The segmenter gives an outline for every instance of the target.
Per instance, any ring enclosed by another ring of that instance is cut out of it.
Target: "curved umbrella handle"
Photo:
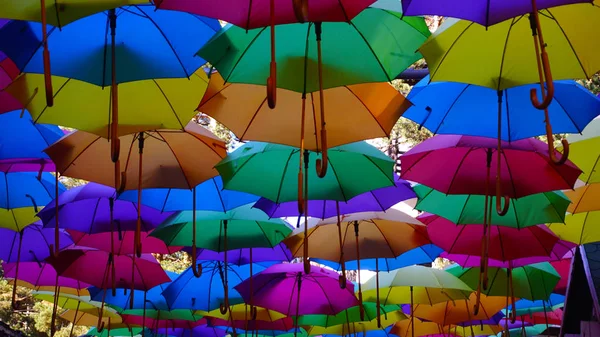
[[[304,23],[307,21],[308,15],[308,1],[306,0],[292,0],[292,2],[294,13],[296,18],[299,23]]]
[[[549,155],[550,158],[554,164],[559,165],[563,165],[568,159],[570,147],[568,142],[566,139],[562,139],[561,141],[563,148],[563,153],[560,158],[557,158],[556,155],[555,149],[553,143],[553,136],[549,136],[547,140],[548,141]]]
[[[192,270],[195,277],[197,278],[201,277],[202,273],[202,265],[197,263],[197,248],[194,243],[194,245],[192,247]]]
[[[506,215],[509,209],[510,202],[510,198],[509,197],[505,195],[503,196],[499,196],[499,192],[497,189],[496,198],[496,211],[498,215],[502,216]],[[501,199],[505,200],[504,201],[504,206],[502,206],[502,201]]]
[[[544,110],[549,106],[553,99],[554,95],[554,86],[552,78],[552,75],[549,64],[548,56],[545,50],[545,46],[542,46],[541,59],[542,67],[545,80],[542,84],[546,84],[546,92],[543,96],[543,100],[541,103],[538,99],[537,94],[537,89],[533,87],[530,91],[530,99],[534,107],[540,110]]]
[[[496,184],[496,211],[499,216],[503,216],[507,214],[509,207],[509,203],[510,201],[508,196],[502,194],[501,169],[501,164],[502,152],[501,143],[499,139],[498,144],[497,153],[497,161]],[[502,200],[500,199],[504,199],[504,206],[502,206]],[[491,224],[491,214],[489,221]]]
[[[257,308],[254,306],[250,306],[250,310],[251,318],[252,320],[256,320],[257,319],[258,311],[257,313]]]
[[[227,297],[225,297],[224,301],[220,303],[219,308],[220,313],[223,315],[227,313],[228,311],[229,305],[228,301],[229,302]]]
[[[327,131],[323,128],[321,131],[321,141],[322,155],[322,159],[317,159],[316,162],[316,168],[318,177],[321,178],[325,177],[326,173],[327,173],[328,161],[327,135]]]

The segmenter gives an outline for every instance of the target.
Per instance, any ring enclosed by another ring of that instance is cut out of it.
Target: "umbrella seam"
[[[239,139],[243,141],[244,137],[252,125],[252,124],[254,120],[257,116],[264,104],[267,100],[267,97],[265,97],[262,101],[261,103],[255,111],[245,129]]]
[[[441,59],[437,66],[431,74],[430,72],[430,81],[433,80],[433,79],[448,55],[452,50],[454,46],[455,46],[462,36],[474,23],[469,23],[468,26],[463,29],[463,30],[453,42]],[[419,50],[428,44],[424,43],[418,50]],[[431,41],[435,40],[435,36],[428,41],[432,42]]]
[[[185,129],[185,125],[182,123],[175,109],[171,103],[165,92],[163,90],[159,83],[154,79],[152,79],[153,82],[159,90],[161,94],[162,94],[170,108],[171,108],[171,111],[175,117],[182,129]]]
[[[260,29],[260,30],[253,39],[249,42],[247,46],[236,61],[226,78],[224,79],[225,83],[229,82],[229,78],[231,77],[238,65],[244,57],[246,53],[253,45],[256,40],[261,36],[263,32],[265,32],[267,27],[264,27]],[[219,62],[218,60],[214,65],[216,68],[216,66]],[[227,49],[225,52],[229,49],[227,47]],[[309,27],[310,29],[310,24]]]
[[[372,48],[370,44],[360,30],[355,26],[353,22],[350,21],[349,23],[356,31],[365,43],[365,44],[369,49],[370,50],[372,55],[377,62],[386,78],[388,79],[388,82],[392,82],[393,78],[390,78],[389,74],[388,73],[379,59],[379,58]]]
[[[546,9],[546,11],[550,14],[550,18],[554,20],[563,34],[563,35],[565,39],[568,43],[571,50],[575,56],[584,75],[585,75],[586,79],[590,79],[590,76],[584,68],[584,67],[580,59],[571,42],[558,20],[550,10],[551,9]],[[593,5],[596,7],[598,6]]]
[[[349,86],[344,86],[361,104],[365,109],[373,118],[373,119],[377,124],[382,131],[385,136],[389,138],[390,133],[385,130],[378,119],[377,119],[373,113],[360,98]],[[400,95],[398,92],[396,95]],[[342,0],[337,0],[340,1]]]

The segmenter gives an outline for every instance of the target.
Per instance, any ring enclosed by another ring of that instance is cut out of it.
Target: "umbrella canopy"
[[[567,211],[573,214],[587,212],[600,211],[600,202],[598,202],[600,195],[600,184],[594,183],[589,185],[585,185],[577,188],[574,190],[570,190],[565,192],[566,196],[571,199],[572,203],[568,207]]]
[[[298,197],[298,165],[300,153],[298,148],[282,145],[258,142],[250,142],[243,145],[230,154],[216,166],[224,182],[224,188],[246,192],[261,196],[276,202],[296,201]],[[362,193],[394,184],[393,173],[393,161],[383,153],[374,147],[364,142],[359,142],[331,148],[329,152],[329,164],[333,170],[328,170],[329,174],[322,178],[318,178],[314,162],[309,163],[308,176],[308,200],[333,200],[346,201]],[[311,151],[309,156],[319,156]]]
[[[169,78],[188,78],[207,61],[194,56],[194,52],[208,41],[221,27],[218,20],[206,18],[181,12],[156,10],[151,4],[144,5],[128,5],[114,9],[116,20],[115,36],[116,68],[116,84],[142,80]],[[112,76],[111,50],[111,29],[107,29],[111,24],[111,13],[106,11],[87,16],[62,28],[50,27],[47,32],[47,40],[52,49],[50,65],[52,75],[70,78],[94,84],[101,87],[111,86]],[[24,73],[44,73],[42,37],[42,24],[33,22],[21,21],[13,21],[0,28],[0,47]]]
[[[600,157],[600,151],[597,149],[600,144],[600,131],[593,129],[594,127],[598,127],[598,122],[593,121],[590,125],[592,128],[589,132],[587,128],[583,131],[583,139],[577,140],[579,138],[571,137],[567,137],[570,142],[572,138],[576,139],[570,147],[570,159],[579,166],[583,172],[579,178],[587,184],[592,184],[600,182],[600,177],[596,172],[596,167],[598,163],[598,157]]]
[[[247,29],[262,27],[270,25],[272,18],[268,1],[232,0],[215,5],[207,1],[190,2],[183,0],[157,0],[154,5],[158,8],[183,11],[221,19]],[[372,3],[375,0],[363,0],[355,1],[345,0],[339,1],[327,0],[307,6],[304,16],[306,21],[311,22],[348,21]],[[290,2],[277,1],[275,8],[274,17],[276,25],[299,22],[294,7]]]
[[[536,59],[537,54],[532,38],[531,24],[528,15],[522,15],[487,28],[471,21],[451,19],[445,21],[442,25],[419,49],[423,54],[429,67],[432,81],[453,81],[485,86],[498,91],[515,86],[540,82]],[[552,77],[556,80],[579,78],[589,78],[600,69],[600,59],[595,49],[586,43],[596,35],[600,7],[596,0],[593,5],[587,4],[576,4],[568,6],[562,6],[539,10],[539,23],[543,30],[545,43],[552,47],[549,55]],[[591,20],[592,24],[584,27],[580,24],[584,20]]]
[[[432,1],[404,0],[402,3],[405,15],[439,15],[469,20],[484,26],[488,27],[511,18],[523,16],[531,12],[531,2],[527,0],[519,0],[508,2],[485,1],[474,3],[465,3],[461,1]],[[592,2],[592,0],[537,0],[537,9],[544,9],[557,6],[577,3]]]
[[[122,318],[124,323],[134,326],[141,326],[146,327],[153,330],[157,330],[159,327],[182,328],[191,329],[199,325],[206,325],[207,321],[203,319],[195,321],[186,320],[172,319],[152,318],[146,317],[144,321],[144,316],[134,315],[123,315]]]
[[[216,119],[234,132],[239,139],[270,142],[301,147],[303,138],[305,148],[312,151],[318,151],[320,147],[319,125],[321,125],[319,104],[320,100],[319,92],[307,94],[305,104],[309,111],[303,114],[302,105],[302,93],[286,89],[277,89],[277,106],[271,110],[266,103],[267,97],[264,85],[248,84],[225,83],[220,73],[214,73],[211,77],[207,91],[197,109]],[[397,120],[412,104],[390,84],[385,83],[357,84],[332,88],[323,91],[325,102],[324,110],[327,111],[328,146],[336,146],[371,138],[388,137]],[[353,127],[354,123],[361,125],[360,129]],[[292,43],[286,40],[284,48]],[[278,27],[278,32],[286,28]],[[300,137],[303,129],[304,137]],[[281,82],[286,80],[280,77]],[[279,126],[273,129],[274,124]]]
[[[202,273],[200,277],[196,278],[191,267],[186,270],[162,292],[170,308],[175,309],[187,309],[207,311],[218,309],[225,297],[224,284],[224,273],[228,274],[227,279],[228,295],[230,304],[236,304],[244,302],[241,297],[234,287],[250,276],[250,265],[241,266],[225,265],[221,262],[203,262],[200,266]],[[266,268],[261,265],[255,263],[252,267],[253,272],[256,273]]]
[[[246,303],[277,311],[289,316],[293,315],[322,314],[334,315],[344,310],[359,304],[357,299],[354,295],[354,287],[349,281],[346,289],[341,289],[338,282],[339,275],[335,272],[314,266],[310,266],[310,273],[304,274],[302,264],[278,264],[270,267],[251,278],[254,284],[251,289],[249,279],[234,287],[241,295]]]
[[[164,328],[160,328],[155,332],[162,334],[174,337],[224,337],[227,335],[227,331],[219,328],[206,325],[199,325],[191,329],[179,328],[170,328],[172,327]]]
[[[514,293],[514,297],[532,300],[543,300],[548,299],[559,280],[560,276],[548,262],[543,263],[539,263],[512,269],[512,280]],[[507,282],[510,282],[508,272],[511,269],[499,268],[489,268],[488,272],[490,282],[487,289],[481,292],[489,296],[509,296],[507,291],[508,287]],[[470,286],[477,287],[479,280],[479,268],[463,268],[457,265],[452,265],[446,269],[447,272],[459,278]]]
[[[554,247],[560,239],[550,231],[545,225],[533,226],[519,229],[502,226],[494,226],[489,227],[489,246],[488,250],[489,258],[502,261],[508,261],[531,257],[549,257]],[[435,215],[422,215],[417,218],[427,226],[427,232],[432,243],[452,254],[475,255],[479,256],[481,252],[481,242],[484,237],[484,225],[457,225],[446,219]]]
[[[58,6],[53,2],[46,2],[45,12],[47,16],[48,24],[60,27],[81,18],[107,9],[130,4],[143,3],[147,1],[143,0],[99,0],[85,1],[84,7],[81,0],[62,0]],[[0,5],[1,18],[41,22],[41,13],[42,9],[38,0],[24,0],[14,4],[4,3]]]
[[[253,208],[249,205],[245,205],[226,212],[202,211],[195,212],[195,223],[191,211],[178,212],[169,218],[161,225],[151,233],[151,236],[159,238],[169,245],[192,246],[193,226],[197,226],[195,246],[220,252],[229,249],[268,247],[274,247],[286,237],[293,230],[281,219],[270,219],[261,211]]]
[[[548,299],[549,300],[537,300],[533,301],[525,299],[522,299],[516,302],[517,308],[516,312],[518,316],[544,312],[544,307],[546,308],[545,310],[549,312],[560,308],[564,306],[565,296],[553,293],[552,293]]]
[[[95,302],[91,300],[89,296],[78,296],[70,294],[63,294],[62,291],[58,297],[57,304],[60,308],[74,310],[92,310],[100,308],[100,302]],[[35,291],[31,293],[34,298],[53,303],[55,295],[53,292]],[[115,312],[107,307],[107,312],[113,313]]]
[[[309,335],[314,336],[320,335],[339,336],[352,336],[356,333],[361,332],[364,334],[374,330],[382,330],[378,327],[376,318],[368,321],[364,320],[355,322],[345,322],[335,325],[326,327],[318,326],[312,326],[308,331]],[[408,319],[406,315],[399,311],[395,311],[390,313],[385,314],[383,319],[381,319],[380,327],[387,327],[399,321]]]
[[[357,213],[342,217],[340,245],[333,244],[332,239],[338,236],[337,218],[323,220],[308,230],[308,237],[311,243],[308,248],[308,253],[304,249],[305,235],[302,229],[296,230],[294,235],[288,238],[284,242],[290,249],[295,256],[313,257],[336,262],[340,262],[341,257],[344,261],[356,260],[360,258],[393,258],[420,246],[431,243],[426,233],[426,229],[419,221],[396,209],[391,209],[387,212],[371,213]]]
[[[58,213],[59,227],[88,234],[107,233],[114,231],[114,238],[122,238],[125,232],[135,230],[138,214],[138,207],[136,203],[117,199],[117,194],[114,188],[95,183],[90,183],[73,188],[58,197]],[[149,207],[141,206],[141,225],[144,232],[150,231],[156,227],[173,213],[167,212],[161,212]],[[46,227],[54,227],[56,222],[56,203],[52,200],[38,215]],[[96,242],[100,246],[106,243],[110,244],[110,240]],[[102,162],[96,159],[91,165],[96,165]],[[111,223],[111,202],[112,206],[112,219],[115,223]],[[111,235],[102,237],[109,239]],[[98,248],[93,245],[88,247]],[[74,134],[68,137],[77,136]]]
[[[61,183],[57,182],[55,177],[51,174],[46,172],[24,172],[6,173],[0,172],[0,190],[3,191],[0,195],[0,228],[6,228],[15,231],[20,231],[37,220],[36,214],[42,206],[50,202],[54,197],[56,192],[61,193],[65,191],[65,187]]]
[[[43,229],[39,224],[34,224],[24,228],[21,232],[16,232],[9,229],[0,228],[0,236],[2,239],[2,245],[0,245],[0,260],[7,263],[18,262],[40,262],[46,259],[50,253],[49,246],[54,243],[55,230],[51,229]],[[59,231],[60,243],[59,249],[63,249],[73,244],[73,242],[69,234],[64,231]]]
[[[247,304],[243,303],[240,304],[232,305],[228,311],[224,314],[221,313],[219,309],[214,310],[205,313],[205,318],[216,318],[224,320],[232,320],[237,321],[242,320],[246,320],[251,317],[250,308]],[[259,307],[253,307],[256,311],[256,316],[255,320],[260,321],[266,321],[271,322],[279,320],[288,316],[281,313],[263,308]]]
[[[436,134],[457,134],[473,136],[498,137],[498,91],[490,88],[455,82],[430,82],[429,75],[413,87],[408,97],[415,104],[402,115]],[[555,81],[554,101],[547,107],[553,126],[553,133],[580,133],[588,123],[600,114],[600,99],[575,81]],[[539,84],[530,84],[506,89],[500,92],[502,101],[501,112],[501,140],[513,141],[546,134],[545,124],[540,111],[530,103],[530,89],[539,88]]]
[[[347,202],[338,202],[331,200],[308,200],[307,216],[323,219],[334,217],[338,214],[338,205],[340,214],[346,214],[362,212],[383,212],[398,203],[416,197],[415,192],[411,189],[410,183],[394,175],[395,186],[385,187],[367,192],[354,197]],[[296,202],[286,202],[278,204],[265,198],[261,198],[255,203],[253,207],[261,209],[271,217],[283,217],[298,216],[299,214]]]
[[[79,247],[83,247],[96,249],[107,252],[112,252],[117,255],[128,255],[135,254],[134,239],[135,232],[132,230],[120,233],[112,233],[107,232],[92,234],[88,234],[70,229],[68,232],[75,244]],[[141,232],[140,237],[142,248],[142,253],[167,254],[172,254],[181,250],[181,246],[167,246],[162,240],[149,236],[149,233]],[[111,235],[114,242],[115,248],[113,252],[111,244]]]
[[[112,283],[110,281],[113,277],[113,271],[115,281],[112,285],[118,288],[132,288],[140,290],[148,290],[162,283],[170,282],[170,279],[153,256],[149,254],[144,254],[135,260],[133,256],[123,255],[116,255],[112,257],[115,269],[110,268],[111,253],[101,251],[72,249],[62,251],[56,257],[52,256],[46,261],[51,263],[60,275],[65,277],[69,277],[95,286],[104,289],[110,288]]]
[[[216,176],[201,183],[195,187],[195,192],[197,203],[195,209],[205,211],[216,211],[225,212],[240,206],[255,202],[260,198],[251,194],[223,189],[223,182],[220,176]],[[142,204],[164,212],[177,211],[185,211],[193,209],[193,199],[194,191],[189,189],[162,188],[156,189],[142,189]],[[137,202],[138,198],[138,190],[128,190],[119,195],[117,199]]]
[[[63,319],[76,325],[83,326],[95,326],[98,321],[98,317],[101,313],[103,315],[101,321],[105,324],[105,328],[102,333],[92,334],[92,336],[109,336],[108,331],[114,331],[109,334],[112,336],[119,336],[119,334],[113,334],[119,331],[122,333],[127,330],[128,332],[127,336],[131,336],[129,329],[135,330],[122,322],[121,316],[117,314],[114,310],[108,309],[102,310],[98,309],[77,310],[73,309],[68,309],[58,313],[58,316]],[[96,331],[96,327],[89,331]]]
[[[217,175],[217,171],[212,167],[226,155],[225,145],[217,136],[193,122],[189,122],[184,130],[169,130],[165,129],[143,132],[120,137],[121,152],[127,160],[121,165],[121,189],[154,188],[186,188],[191,189],[200,183]],[[98,158],[110,158],[111,144],[99,136],[89,133],[78,131],[66,137],[44,150],[53,160],[61,174],[110,186],[114,185],[115,180],[113,163],[108,160],[98,160]],[[139,145],[143,150],[143,161],[141,177],[139,176],[140,166]]]
[[[595,211],[566,215],[564,223],[557,223],[549,224],[548,228],[559,237],[559,238],[579,245],[596,242],[600,241],[600,233],[594,225],[600,218],[600,211]]]
[[[389,271],[417,264],[421,264],[432,263],[443,251],[442,249],[432,244],[428,244],[412,249],[394,258],[363,259],[361,255],[360,265],[362,270],[379,271]],[[311,258],[312,261],[325,265],[339,271],[342,266],[338,263],[326,260],[315,258]],[[345,268],[349,270],[358,270],[358,265],[356,260],[353,260],[345,262]]]
[[[82,281],[60,275],[57,275],[56,269],[49,263],[27,262],[21,262],[19,266],[18,281],[22,281],[26,282],[33,287],[34,291],[41,288],[48,288],[57,286],[61,287],[61,291],[65,290],[64,288],[74,289],[75,291],[68,292],[78,295],[88,294],[87,289],[90,285]],[[15,279],[16,263],[3,263],[4,277],[8,279]],[[17,284],[21,285],[23,284],[17,281]]]
[[[467,321],[483,321],[492,319],[494,315],[505,307],[505,299],[501,297],[481,296],[479,313],[475,314],[472,312],[473,306],[476,302],[476,294],[472,293],[468,300],[449,301],[431,305],[418,304],[413,307],[415,308],[409,312],[418,318],[437,323],[443,326],[447,325],[458,324]]]
[[[496,184],[487,184],[487,163],[486,156],[490,153],[494,153],[491,157],[490,176],[494,178],[497,174],[497,157],[495,153],[497,145],[497,139],[454,135],[438,135],[427,140],[411,149],[402,156],[402,178],[414,181],[448,194],[476,194],[485,195],[487,190],[490,195],[497,194]],[[554,165],[548,155],[547,144],[535,139],[526,139],[509,143],[503,141],[501,157],[504,161],[501,165],[501,189],[503,194],[513,198],[518,198],[533,194],[562,189],[569,189],[573,187],[581,171],[572,163],[568,161],[563,165]]]
[[[554,293],[565,295],[568,284],[570,272],[571,270],[572,258],[566,258],[559,261],[555,261],[551,262],[551,264],[559,274],[562,277],[554,289]]]
[[[379,291],[382,304],[403,304],[411,302],[411,297],[414,298],[413,302],[417,304],[432,304],[449,301],[449,299],[468,299],[470,294],[473,290],[464,282],[453,275],[443,270],[434,269],[422,266],[411,266],[388,272],[379,272]],[[376,296],[376,278],[371,278],[363,285],[365,301],[374,301]]]
[[[280,243],[271,248],[247,248],[233,249],[226,251],[228,263],[240,266],[252,263],[267,262],[273,261],[282,262],[282,261],[291,262],[294,258],[290,251],[284,243]],[[225,252],[220,252],[207,249],[198,249],[197,254],[197,260],[216,261],[224,261]]]
[[[521,229],[530,226],[551,222],[563,222],[568,208],[571,202],[567,196],[560,191],[553,191],[529,195],[518,199],[510,199],[507,215],[500,216],[495,212],[491,212],[491,223],[496,226],[507,226]],[[423,185],[416,185],[414,190],[419,199],[415,207],[418,210],[435,214],[445,218],[457,224],[484,224],[484,210],[485,196],[469,194],[461,195],[449,195]],[[492,204],[495,203],[495,196],[492,196]]]
[[[19,76],[5,91],[11,95],[3,96],[9,101],[1,104],[16,104],[19,108],[23,107],[28,109],[35,123],[45,123],[65,126],[92,133],[105,138],[109,138],[111,119],[111,90],[81,81],[64,77],[52,76],[52,86],[61,90],[54,92],[54,105],[49,107],[43,94],[35,94],[44,84],[44,75],[30,73]],[[187,123],[195,114],[194,110],[198,104],[198,100],[208,85],[208,80],[203,70],[198,70],[187,78],[147,80],[125,83],[118,86],[120,100],[119,105],[118,127],[116,132],[118,136],[149,130],[166,128],[183,130]],[[87,111],[83,115],[80,111]]]
[[[422,56],[416,50],[430,34],[423,18],[402,16],[399,4],[385,1],[366,9],[352,19],[350,24],[343,22],[323,22],[321,39],[323,78],[323,89],[338,87],[352,84],[390,81]],[[270,29],[262,28],[248,30],[233,25],[225,28],[212,38],[197,54],[216,67],[226,82],[264,85],[265,80],[269,75],[271,59],[268,52],[271,42]],[[275,60],[277,64],[277,87],[294,91],[310,93],[319,90],[317,71],[319,62],[315,34],[315,23],[291,24],[277,27],[275,41],[277,45]],[[349,57],[340,58],[341,54]]]
[[[371,321],[375,320],[377,316],[376,303],[368,302],[364,302],[362,305],[365,318],[361,319],[360,310],[359,306],[349,308],[335,315],[306,315],[294,317],[297,324],[301,326],[330,327],[343,328],[339,326],[348,323],[356,323],[366,321]],[[380,311],[382,315],[385,315],[385,320],[382,320],[382,324],[386,326],[391,324],[385,324],[386,321],[395,322],[406,318],[403,312],[402,314],[400,305],[390,304],[381,306]],[[339,335],[332,331],[322,330],[309,330],[310,334],[326,334]],[[357,325],[356,331],[363,331]],[[372,324],[367,324],[372,329],[373,328]]]
[[[2,146],[0,149],[0,171],[6,172],[25,171],[54,171],[54,166],[50,159],[43,151],[48,146],[61,138],[65,134],[55,125],[35,124],[28,113],[21,116],[21,111],[13,111],[0,115],[0,142]]]
[[[236,329],[255,330],[264,330],[287,331],[294,329],[294,323],[291,317],[287,317],[276,320],[270,321],[252,320],[250,314],[248,319],[234,320],[228,320],[216,318],[208,318],[207,320],[209,325],[223,327],[231,327]]]

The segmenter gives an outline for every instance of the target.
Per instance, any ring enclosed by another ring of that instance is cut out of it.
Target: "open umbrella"
[[[377,304],[372,302],[363,302],[361,310],[359,306],[349,308],[335,315],[303,315],[294,318],[298,325],[303,326],[310,326],[327,328],[329,327],[344,328],[340,326],[349,323],[354,323],[374,321],[378,315],[378,310],[376,310]],[[392,304],[381,306],[380,311],[385,317],[384,321],[398,321],[406,318],[400,305]],[[339,335],[331,331],[315,330],[310,330],[309,334],[328,334]],[[370,330],[374,330],[378,325],[372,324],[366,323]],[[361,330],[360,327],[355,327],[357,332]],[[360,310],[364,312],[362,319],[361,317]],[[384,326],[391,325],[384,322]]]
[[[567,209],[571,204],[569,198],[560,191],[553,191],[529,195],[518,199],[510,199],[507,213],[503,217],[492,211],[490,222],[496,226],[504,226],[522,229],[526,227],[551,222],[563,222]],[[482,206],[486,196],[474,194],[446,194],[424,185],[416,185],[414,190],[419,199],[414,207],[418,210],[435,214],[445,218],[457,224],[483,224],[485,219],[484,215],[485,211]],[[492,204],[495,203],[495,196],[491,196]]]
[[[191,329],[179,328],[174,328],[170,327],[166,328],[158,328],[157,333],[166,335],[174,337],[224,337],[227,335],[227,331],[217,327],[213,327],[206,325],[200,325]]]
[[[117,255],[130,255],[135,254],[134,239],[135,232],[131,231],[121,232],[120,238],[118,233],[111,234],[107,232],[92,234],[88,234],[73,230],[67,230],[76,246],[96,249],[107,252],[111,252]],[[168,246],[163,241],[150,236],[147,232],[141,232],[140,237],[142,248],[142,253],[165,254],[173,254],[181,250],[182,246]],[[114,252],[111,242],[111,235],[114,242]]]
[[[231,249],[226,252],[228,261],[228,263],[240,266],[247,264],[273,261],[282,262],[291,262],[294,258],[292,254],[284,243],[280,243],[271,248],[249,248]],[[225,252],[221,251],[222,252],[206,249],[198,249],[196,260],[217,261],[224,261],[225,256]],[[190,253],[191,249],[185,249]]]
[[[306,107],[307,94],[319,91],[319,108],[320,124],[315,143],[323,154],[316,167],[321,178],[326,174],[328,167],[328,149],[324,89],[362,83],[391,81],[394,77],[421,57],[415,50],[430,34],[422,18],[402,17],[400,4],[393,1],[380,1],[360,13],[348,23],[338,22],[322,22],[284,25],[278,28],[277,39],[264,28],[248,30],[233,26],[226,27],[197,53],[217,68],[226,82],[252,84],[263,84],[266,77],[270,75],[268,106],[275,108],[276,87],[302,93],[300,106]],[[268,43],[272,45],[276,42],[281,47],[276,55],[273,50],[270,58],[264,52]],[[302,153],[305,133],[302,127],[304,120],[300,117],[300,133],[293,135],[299,138]],[[388,120],[382,130],[393,125]],[[280,65],[275,75],[275,63]],[[352,56],[340,59],[337,55]],[[268,141],[278,142],[275,138]]]
[[[317,326],[313,326],[306,331],[312,336],[318,335],[333,336],[353,336],[360,332],[367,334],[371,331],[379,331],[383,330],[380,328],[376,319],[370,319],[372,320],[350,321],[327,327]],[[387,327],[399,321],[406,320],[407,316],[399,310],[384,314],[385,317],[381,319],[382,323],[382,326]]]

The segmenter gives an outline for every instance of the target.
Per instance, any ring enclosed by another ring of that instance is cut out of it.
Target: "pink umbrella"
[[[553,267],[554,267],[561,277],[553,292],[564,295],[566,294],[567,284],[568,286],[569,275],[571,268],[572,261],[572,257],[570,257],[557,261],[550,262]]]
[[[114,254],[119,255],[130,255],[135,253],[134,242],[135,231],[127,231],[119,233],[113,233],[107,232],[92,234],[88,234],[73,230],[67,230],[76,246],[87,247],[107,252],[111,252],[111,235],[113,236],[115,248]],[[148,233],[140,232],[140,238],[142,245],[142,253],[171,254],[176,252],[182,249],[182,247],[174,246],[167,246],[162,240],[149,236]]]

